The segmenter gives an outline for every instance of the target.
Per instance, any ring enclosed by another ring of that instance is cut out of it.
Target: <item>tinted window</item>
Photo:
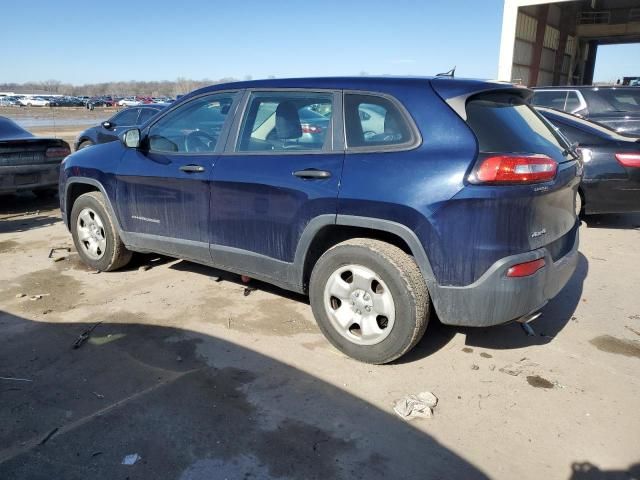
[[[579,97],[577,93],[572,91],[573,92],[568,92],[565,108],[565,111],[572,113],[577,111],[583,108]]]
[[[129,126],[136,125],[137,120],[139,112],[139,109],[135,108],[130,108],[122,111],[117,114],[111,119],[111,123],[116,125]]]
[[[567,91],[535,91],[531,103],[535,105],[544,106],[555,109],[560,110],[564,110],[567,96]]]
[[[640,89],[634,88],[629,88],[625,89],[604,89],[592,91],[592,95],[601,99],[596,110],[604,112],[611,111],[631,111],[636,112],[640,111]]]
[[[345,113],[345,124],[347,144],[347,148],[359,147],[400,145],[409,143],[413,140],[411,130],[404,117],[394,103],[385,98],[371,95],[346,94],[344,107]]]
[[[492,93],[477,96],[468,101],[466,106],[467,122],[478,138],[480,152],[519,153],[544,154],[559,161],[565,160],[562,154],[568,146],[561,136],[531,107],[524,102],[520,97],[505,93]]]
[[[138,120],[138,124],[142,125],[143,124],[158,112],[158,110],[149,108],[145,108],[141,109],[140,114]]]
[[[557,122],[553,122],[560,131],[562,135],[566,138],[572,143],[577,143],[581,145],[595,145],[599,144],[606,143],[604,140],[597,136],[584,131],[578,128],[556,121]]]
[[[236,151],[291,151],[322,150],[331,139],[332,94],[294,92],[286,93],[260,93],[252,94],[243,119]]]
[[[218,138],[235,98],[236,93],[221,93],[198,98],[185,103],[161,119],[151,127],[149,134],[149,148],[155,151],[194,153],[213,152],[218,142]]]

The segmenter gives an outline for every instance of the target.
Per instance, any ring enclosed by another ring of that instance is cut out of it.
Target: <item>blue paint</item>
[[[119,142],[93,147],[66,158],[60,184],[70,176],[86,176],[101,182],[116,209],[122,230],[239,249],[289,263],[293,262],[300,237],[311,220],[319,215],[336,214],[385,219],[404,225],[416,234],[426,253],[438,286],[467,286],[480,278],[491,265],[507,256],[529,252],[559,242],[569,245],[575,236],[574,198],[580,179],[579,165],[576,161],[561,163],[556,178],[544,185],[544,191],[536,191],[532,185],[510,186],[476,186],[465,181],[478,155],[477,139],[465,122],[445,101],[487,90],[512,89],[510,85],[472,80],[356,77],[252,81],[206,87],[183,97],[161,114],[160,118],[200,95],[226,90],[244,91],[256,88],[298,88],[379,92],[394,97],[405,106],[423,139],[416,148],[401,152],[345,153],[343,149],[321,154],[234,154],[234,123],[226,144],[212,155],[158,154],[126,148]],[[332,172],[329,179],[305,180],[292,175],[293,171],[310,168]],[[202,173],[183,173],[179,167],[194,163],[205,167]],[[532,239],[532,233],[544,229],[546,234]],[[344,138],[334,138],[334,145],[343,145]],[[227,129],[231,127],[233,114],[229,114]]]

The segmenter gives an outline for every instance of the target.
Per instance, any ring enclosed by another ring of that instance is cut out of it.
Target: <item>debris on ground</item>
[[[18,293],[17,295],[16,293],[16,298],[21,298],[26,297],[26,294],[24,293]]]
[[[44,295],[45,296],[49,294],[35,294],[28,298],[33,301],[34,301],[42,299]]]
[[[251,292],[255,291],[258,289],[255,287],[251,287],[247,286],[249,287],[245,287],[243,295],[246,297],[247,296],[251,294]]]
[[[472,370],[479,370],[479,366],[476,364],[472,364],[471,367]]]
[[[151,269],[152,267],[149,265],[143,265],[138,268],[138,271],[147,271]]]
[[[58,262],[66,260],[67,257],[66,256],[62,256],[60,257],[56,257],[54,260],[54,262]]]
[[[48,256],[49,259],[53,258],[54,253],[60,251],[64,251],[70,254],[71,250],[69,247],[53,247],[55,248],[51,248],[51,249]],[[53,261],[59,261],[61,260],[57,258]],[[62,257],[62,259],[66,258],[67,257]]]
[[[24,378],[6,377],[0,377],[0,380],[11,381],[34,382],[32,381],[34,380]]]
[[[141,457],[140,455],[136,453],[132,454],[130,454],[125,456],[122,461],[122,465],[133,465],[142,458]]]
[[[55,434],[59,429],[60,428],[56,427],[47,434],[39,443],[39,445],[44,445],[49,439],[55,435]]]
[[[637,330],[633,328],[626,325],[625,324],[625,328],[637,335],[640,336],[640,331]]]
[[[430,392],[426,391],[416,394],[418,395],[411,394],[407,395],[396,402],[393,409],[398,416],[407,420],[411,420],[414,418],[431,418],[433,415],[433,408],[435,408],[438,402],[437,396]]]
[[[105,396],[96,392],[92,392],[94,396],[99,399],[103,399],[104,397]]]
[[[102,323],[102,321],[100,321],[95,324],[80,334],[75,341],[72,347],[73,349],[77,349],[84,344],[89,337],[90,335],[96,327]]]

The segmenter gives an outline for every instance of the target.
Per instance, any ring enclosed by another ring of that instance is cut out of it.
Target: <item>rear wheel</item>
[[[381,241],[361,238],[348,240],[333,247],[323,254],[316,264],[311,275],[309,293],[314,315],[322,332],[333,345],[345,354],[363,362],[381,364],[393,361],[414,347],[424,334],[428,322],[429,300],[426,284],[414,259],[396,246]]]
[[[113,220],[109,214],[103,195],[98,192],[90,192],[80,196],[73,205],[70,222],[71,231],[76,249],[83,262],[99,271],[111,271],[125,266],[130,260],[133,253],[126,249],[119,236]]]

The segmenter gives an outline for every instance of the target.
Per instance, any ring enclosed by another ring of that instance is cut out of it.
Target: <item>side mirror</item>
[[[106,129],[110,129],[114,126],[111,122],[107,121],[103,121],[105,122],[102,122],[102,126]]]
[[[122,136],[122,141],[124,145],[128,148],[139,148],[141,141],[141,134],[139,129],[134,128],[126,131]]]

